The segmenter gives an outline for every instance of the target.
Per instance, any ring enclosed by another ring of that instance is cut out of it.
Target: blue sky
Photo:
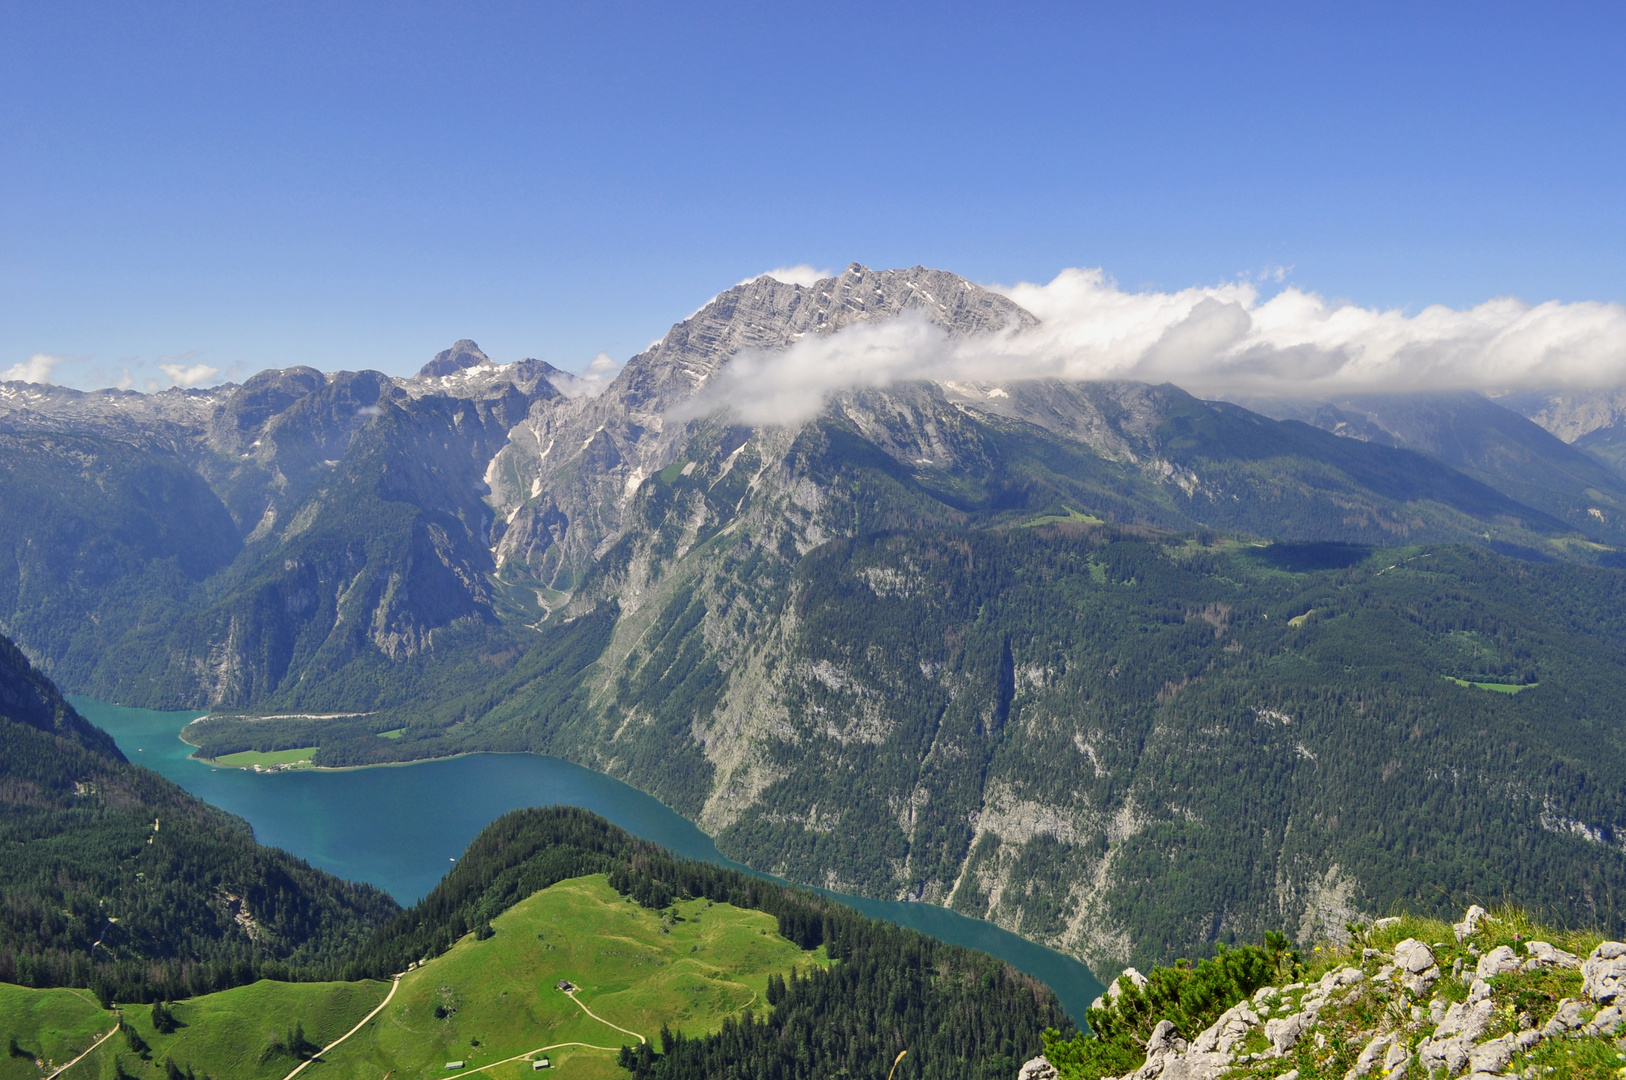
[[[725,286],[778,265],[935,265],[983,282],[1047,281],[1065,267],[1101,267],[1125,289],[1184,289],[1287,269],[1287,284],[1374,307],[1466,306],[1508,293],[1530,301],[1625,301],[1626,10],[1612,5],[1080,5],[236,5],[9,3],[0,20],[0,371],[40,353],[64,358],[53,377],[70,385],[105,385],[129,368],[139,387],[165,362],[216,367],[223,377],[297,363],[406,372],[458,337],[473,337],[499,361],[532,354],[577,370],[602,350],[623,361]]]

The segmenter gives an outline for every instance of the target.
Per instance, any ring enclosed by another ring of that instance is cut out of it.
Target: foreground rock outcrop
[[[1221,1077],[1302,1080],[1316,1077],[1470,1078],[1573,1076],[1616,1075],[1626,1066],[1626,1028],[1626,943],[1565,934],[1572,949],[1591,946],[1584,954],[1559,946],[1517,914],[1495,917],[1476,905],[1455,925],[1409,919],[1387,919],[1354,931],[1349,949],[1318,948],[1307,969],[1319,976],[1260,988],[1189,1039],[1168,1019],[1158,1021],[1144,1040],[1145,1062],[1122,1080],[1217,1080]],[[1059,1067],[1040,1057],[1023,1065],[1021,1080],[1096,1080],[1100,1075],[1058,1053]],[[1146,984],[1138,974],[1113,986],[1119,992]],[[1115,1008],[1119,998],[1098,999],[1097,1008]]]

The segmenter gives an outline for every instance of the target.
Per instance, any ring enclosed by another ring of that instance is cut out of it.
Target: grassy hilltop
[[[829,966],[823,950],[804,951],[778,934],[773,916],[701,899],[682,900],[655,912],[617,894],[601,874],[561,882],[540,891],[490,922],[491,936],[471,931],[448,952],[406,973],[382,1014],[304,1073],[314,1078],[445,1076],[445,1062],[464,1059],[466,1071],[499,1078],[532,1075],[531,1057],[546,1056],[574,1077],[625,1076],[616,1061],[621,1046],[659,1038],[662,1027],[691,1037],[709,1034],[748,1008],[765,1009],[769,978]],[[168,1005],[177,1026],[161,1032],[150,1005],[105,1011],[85,992],[0,987],[0,1028],[24,1050],[61,1065],[123,1019],[147,1050],[138,1053],[128,1036],[115,1035],[63,1079],[114,1078],[118,1066],[134,1077],[164,1077],[167,1063],[224,1080],[277,1080],[302,1060],[288,1035],[296,1029],[317,1047],[332,1043],[384,1002],[390,983],[371,980],[348,983],[257,983]],[[15,1055],[0,1062],[3,1080],[42,1075],[31,1059]],[[579,988],[573,997],[555,988],[562,979]]]
[[[35,1061],[67,1063],[108,1034],[63,1080],[199,1077],[278,1080],[329,1045],[303,1078],[448,1076],[447,1062],[466,1062],[456,1074],[515,1078],[531,1071],[530,1059],[545,1055],[571,1075],[663,1078],[719,1074],[882,1077],[900,1049],[910,1049],[908,1078],[1003,1080],[1042,1046],[1041,1031],[1068,1021],[1049,989],[988,956],[866,918],[835,902],[720,867],[675,858],[583,811],[556,807],[509,813],[485,829],[435,891],[388,923],[346,961],[339,981],[257,982],[183,1000],[105,1008],[85,989],[0,987],[0,1036],[17,1046],[0,1064],[0,1079],[49,1076]]]

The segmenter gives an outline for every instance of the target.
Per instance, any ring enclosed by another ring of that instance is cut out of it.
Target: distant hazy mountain
[[[1499,401],[1474,392],[1348,395],[1327,401],[1248,399],[1243,403],[1268,416],[1298,419],[1338,435],[1420,451],[1566,523],[1568,527],[1613,545],[1626,544],[1626,477],[1592,453],[1583,452],[1586,442],[1567,441]],[[1573,429],[1555,424],[1560,432]]]
[[[1499,396],[1500,403],[1536,422],[1564,441],[1598,458],[1617,470],[1626,472],[1626,389],[1582,391],[1522,392]]]
[[[407,378],[289,368],[215,390],[144,395],[0,384],[0,549],[0,625],[68,687],[119,701],[217,710],[191,733],[208,751],[318,745],[318,763],[351,764],[487,749],[552,751],[628,779],[704,824],[728,852],[800,880],[950,904],[1074,952],[1107,969],[1285,923],[1306,934],[1389,904],[1447,905],[1509,889],[1558,911],[1618,922],[1616,820],[1626,765],[1617,746],[1620,560],[1626,482],[1525,417],[1475,394],[1234,405],[1142,383],[923,382],[835,394],[805,423],[747,427],[726,411],[678,413],[743,350],[774,352],[807,337],[911,311],[953,337],[1031,330],[1038,320],[1009,300],[943,271],[855,266],[808,287],[762,277],[721,293],[598,389],[532,359],[500,366],[464,339]]]

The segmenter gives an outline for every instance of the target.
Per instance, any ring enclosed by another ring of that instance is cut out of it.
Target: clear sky
[[[602,350],[623,361],[719,290],[778,265],[935,265],[983,282],[1047,281],[1065,267],[1101,267],[1125,289],[1181,289],[1286,271],[1287,284],[1375,307],[1465,306],[1508,293],[1529,301],[1626,300],[1626,8],[1619,5],[1142,4],[358,5],[9,2],[0,7],[0,372],[37,354],[63,357],[53,378],[77,386],[159,379],[159,363],[214,366],[222,378],[294,363],[407,372],[458,337],[472,337],[500,362],[533,355],[578,370]]]

